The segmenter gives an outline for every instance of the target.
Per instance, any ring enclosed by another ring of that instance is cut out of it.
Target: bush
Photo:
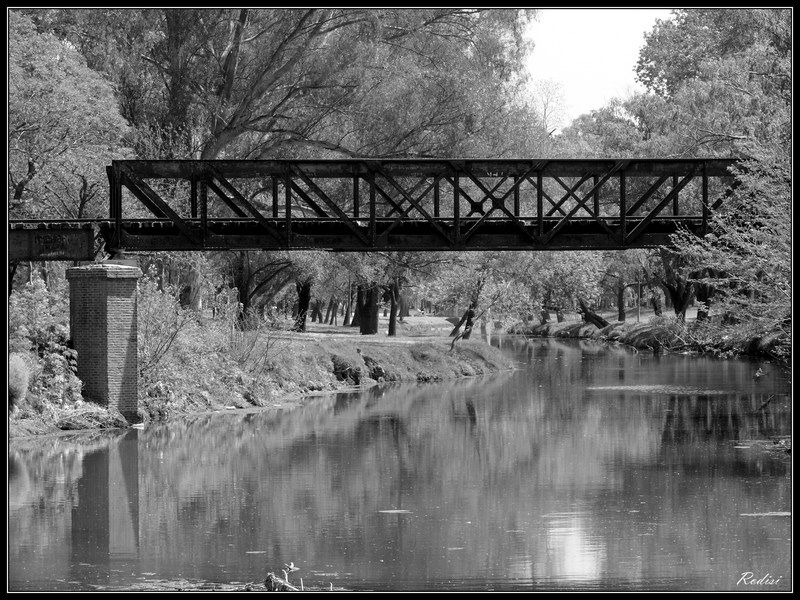
[[[81,401],[81,382],[75,375],[77,367],[77,353],[69,347],[68,302],[65,282],[54,279],[51,287],[47,287],[42,280],[37,278],[14,291],[9,298],[9,347],[11,352],[32,354],[32,359],[28,364],[28,403],[40,413],[45,411],[48,405],[63,406]]]
[[[69,310],[66,286],[61,282],[48,288],[41,279],[37,278],[13,291],[9,298],[9,342],[12,351],[33,351],[40,357],[51,350],[51,343],[66,346],[68,338],[68,328]]]
[[[240,368],[254,377],[260,377],[273,368],[272,360],[274,351],[279,341],[276,335],[279,326],[274,319],[266,321],[253,311],[239,318],[238,312],[230,311],[223,318],[223,322],[228,331],[228,343],[227,352]]]
[[[21,354],[17,353],[12,353],[9,357],[8,368],[9,390],[9,406],[17,406],[24,401],[28,390],[30,375],[30,370],[25,360]]]
[[[139,372],[144,381],[148,381],[171,350],[180,332],[194,322],[194,314],[191,310],[182,308],[179,301],[179,292],[175,286],[167,286],[159,287],[155,271],[153,268],[139,280],[138,291],[138,338]]]

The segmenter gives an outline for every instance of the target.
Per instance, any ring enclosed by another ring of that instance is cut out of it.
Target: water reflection
[[[85,435],[74,435],[15,443],[9,455],[9,541],[17,552],[9,564],[10,581],[36,580],[45,572],[49,580],[47,588],[55,589],[113,584],[119,578],[116,573],[129,574],[137,569],[139,553],[139,500],[138,431],[102,432]]]
[[[740,572],[766,570],[790,586],[790,518],[740,515],[789,510],[791,490],[788,462],[736,447],[737,442],[790,433],[787,382],[773,369],[754,382],[750,363],[677,356],[655,357],[587,342],[506,340],[502,344],[528,367],[515,373],[436,385],[382,387],[323,399],[288,413],[205,416],[128,433],[50,439],[46,445],[15,442],[9,456],[9,576],[11,589],[80,589],[93,585],[122,588],[149,577],[227,582],[256,580],[285,562],[298,562],[306,585],[333,582],[355,589],[558,589],[582,587],[735,589]],[[705,394],[669,393],[687,389],[706,390]]]

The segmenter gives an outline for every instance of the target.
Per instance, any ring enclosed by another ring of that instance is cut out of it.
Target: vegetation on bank
[[[235,309],[210,317],[182,307],[174,289],[159,290],[152,278],[144,277],[139,287],[140,418],[146,422],[206,411],[295,405],[307,395],[368,387],[383,382],[433,381],[482,374],[510,368],[512,364],[500,351],[484,343],[462,340],[452,348],[447,336],[434,337],[424,328],[401,322],[398,337],[360,336],[355,329],[345,328],[298,334],[290,330],[294,320],[256,318],[241,328]],[[10,327],[9,398],[13,406],[8,427],[12,436],[47,433],[59,430],[116,427],[129,425],[120,414],[85,401],[81,394],[81,383],[75,375],[75,353],[68,348],[68,322],[63,290],[47,288],[39,279],[16,291],[10,303]]]
[[[783,331],[762,335],[755,335],[746,331],[731,331],[726,335],[719,336],[719,329],[706,323],[686,323],[670,317],[658,316],[646,322],[637,323],[627,322],[614,322],[602,327],[589,322],[551,322],[536,324],[516,324],[509,329],[511,333],[542,337],[586,338],[609,342],[615,342],[654,352],[669,351],[686,351],[703,352],[725,357],[743,354],[770,358],[788,364],[791,357],[791,337]]]

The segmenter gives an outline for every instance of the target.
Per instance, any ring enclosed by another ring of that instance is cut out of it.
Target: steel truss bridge
[[[202,161],[114,161],[107,169],[110,187],[109,218],[88,220],[46,220],[10,221],[10,260],[92,260],[100,241],[110,253],[128,252],[269,249],[321,249],[338,251],[545,250],[603,250],[668,246],[669,236],[682,228],[700,236],[709,230],[711,213],[719,208],[735,187],[732,159],[485,160],[481,159],[348,159],[334,160]]]

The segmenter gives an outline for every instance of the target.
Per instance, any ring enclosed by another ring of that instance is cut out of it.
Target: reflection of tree
[[[719,442],[744,439],[763,439],[776,436],[787,430],[791,415],[770,405],[762,406],[769,397],[765,394],[745,394],[733,396],[721,395],[715,396],[701,395],[670,395],[662,435],[662,445],[700,441],[705,442],[710,441]]]
[[[676,381],[708,390],[722,385],[722,368],[714,375],[689,373],[683,357],[663,357],[661,362],[620,349],[598,352],[596,346],[508,339],[507,349],[532,366],[511,374],[435,385],[379,387],[362,393],[323,398],[287,413],[210,416],[148,428],[141,433],[139,462],[141,570],[226,581],[254,579],[263,575],[264,564],[302,563],[303,568],[354,573],[353,578],[385,582],[409,576],[418,583],[480,573],[558,576],[569,543],[585,549],[603,544],[593,560],[606,562],[598,572],[627,576],[616,567],[619,556],[643,556],[654,561],[665,542],[673,554],[698,564],[721,543],[744,552],[746,542],[691,527],[710,517],[706,498],[734,514],[736,498],[765,503],[785,493],[773,480],[765,480],[756,493],[741,480],[756,473],[753,462],[737,456],[728,440],[789,430],[789,418],[771,404],[758,413],[764,398],[753,391],[733,396],[656,396],[620,391],[588,392],[585,384],[617,385],[619,368],[642,384]],[[735,383],[745,377],[729,368],[725,379]],[[458,558],[442,549],[470,548]],[[786,466],[762,467],[762,473],[776,474]],[[386,509],[407,509],[411,514],[381,514]],[[586,562],[586,573],[595,573],[598,564]],[[662,525],[678,521],[677,529],[659,529]],[[557,516],[579,510],[580,518]],[[310,572],[303,573],[307,585],[315,581]],[[639,564],[637,573],[648,575],[646,566]],[[691,475],[689,481],[670,469]],[[246,555],[251,549],[267,554]]]

